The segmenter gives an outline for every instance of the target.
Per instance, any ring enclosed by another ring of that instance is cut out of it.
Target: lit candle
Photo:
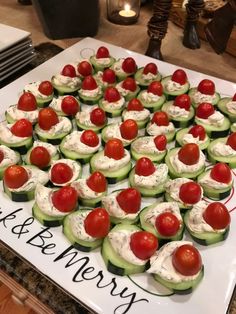
[[[119,11],[119,15],[123,17],[129,17],[127,18],[131,17],[134,17],[136,14],[136,12],[130,9],[130,5],[129,4],[125,4],[124,9],[124,10]]]

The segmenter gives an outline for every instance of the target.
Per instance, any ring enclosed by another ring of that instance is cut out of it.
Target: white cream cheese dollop
[[[131,147],[138,153],[143,154],[143,153],[152,154],[159,154],[164,152],[166,150],[160,151],[156,146],[154,140],[155,137],[150,136],[146,136],[144,137],[140,137],[138,138],[133,142]]]
[[[165,183],[165,187],[166,191],[174,201],[179,202],[183,204],[184,204],[180,198],[179,195],[180,187],[184,184],[188,182],[192,182],[194,181],[187,178],[177,178],[173,180],[169,180]]]
[[[129,163],[131,158],[130,157],[130,153],[125,149],[124,155],[121,159],[117,160],[112,158],[110,158],[104,155],[104,150],[101,154],[101,155],[94,160],[94,163],[96,170],[109,170],[114,171],[119,169],[123,167]]]
[[[92,111],[99,107],[97,105],[84,107],[83,106],[82,111],[78,112],[77,113],[75,117],[77,121],[81,124],[86,126],[87,127],[96,127],[96,125],[92,123],[91,118],[90,120],[90,115]]]
[[[0,151],[2,151],[4,157],[2,161],[0,163],[0,167],[5,167],[16,164],[20,161],[20,155],[15,152],[15,151],[4,145],[0,145]]]
[[[215,101],[216,97],[216,92],[214,95],[210,95],[204,94],[199,91],[195,90],[197,91],[193,94],[192,98],[194,102],[194,103],[199,104],[204,102],[211,103]]]
[[[97,96],[102,94],[101,86],[97,86],[97,88],[90,90],[86,90],[81,88],[79,91],[79,92],[82,96],[89,97],[97,97]]]
[[[179,83],[174,81],[170,79],[171,80],[169,80],[165,83],[165,87],[167,91],[171,92],[178,91],[182,90],[184,85],[179,84]]]
[[[180,161],[178,157],[178,150],[175,155],[170,156],[170,162],[175,171],[179,173],[189,172],[189,173],[197,171],[204,167],[205,163],[205,156],[201,150],[200,153],[199,159],[197,163],[192,165],[187,165]]]
[[[52,161],[50,169],[48,175],[49,173],[49,177],[52,183],[58,186],[64,186],[69,184],[76,180],[79,176],[81,172],[81,165],[77,162],[73,160],[69,159],[58,159],[60,160]],[[67,182],[59,184],[60,183],[56,183],[51,180],[51,170],[53,166],[57,164],[58,163],[63,163],[67,165],[72,169],[73,175],[71,179]]]
[[[173,105],[171,105],[166,108],[167,114],[168,114],[170,118],[188,118],[190,113],[191,112],[185,109],[186,108],[181,108],[172,104]]]
[[[36,123],[38,119],[38,115],[39,111],[38,109],[31,111],[24,111],[17,108],[17,105],[12,105],[14,106],[10,106],[6,111],[12,118],[14,120],[26,119],[30,121],[32,123]]]
[[[101,145],[101,141],[100,136],[98,136],[99,140],[99,144],[93,147],[87,145],[82,142],[81,141],[81,137],[84,132],[85,131],[74,131],[65,137],[64,148],[77,153],[85,154],[89,154],[97,152]]]
[[[57,98],[53,98],[50,104],[49,103],[49,107],[53,108],[56,111],[63,112],[62,108],[61,104],[62,106],[62,102],[65,97],[68,97],[68,95],[63,95],[65,96],[60,96]],[[74,96],[69,96],[72,97]],[[77,102],[76,98],[75,99]]]
[[[51,157],[53,157],[58,153],[57,148],[57,147],[51,144],[46,142],[39,141],[35,140],[37,141],[34,141],[33,146],[33,148],[40,146],[41,146],[47,149]]]
[[[31,92],[34,96],[38,98],[47,99],[50,95],[49,96],[41,93],[39,90],[39,86],[41,83],[41,81],[36,81],[38,82],[33,82],[26,85],[25,84],[24,91],[27,92]]]
[[[129,144],[134,140],[128,140],[123,138],[120,131],[120,127],[121,123],[112,123],[108,125],[107,126],[104,130],[104,134],[107,139],[117,138],[121,140],[122,141],[124,145]]]
[[[232,114],[236,114],[236,101],[230,101],[226,103],[226,109]]]
[[[54,84],[60,86],[65,86],[74,89],[79,89],[79,88],[81,84],[81,79],[78,77],[73,77],[65,76],[61,74],[58,74],[54,76],[53,79]]]
[[[71,131],[72,127],[71,121],[66,117],[58,116],[59,122],[51,127],[49,130],[45,130],[40,128],[38,124],[37,134],[41,135],[45,135],[44,136],[48,134],[54,136],[59,135],[62,133],[68,133]]]
[[[100,65],[105,65],[103,66],[109,65],[110,61],[111,63],[111,58],[110,57],[104,58],[96,58],[96,56],[93,57],[96,63]]]
[[[122,68],[122,64],[125,59],[123,58],[118,60],[113,64],[113,65],[112,67],[114,71],[120,74],[122,74],[126,73]]]
[[[147,133],[152,136],[161,135],[163,134],[164,135],[169,133],[175,131],[175,128],[172,122],[168,122],[170,123],[166,126],[159,126],[155,123],[149,123],[146,129]]]
[[[154,173],[148,176],[142,176],[135,174],[134,177],[134,181],[135,185],[142,187],[153,188],[157,188],[159,184],[162,184],[167,180],[168,176],[168,168],[166,164],[159,164],[155,165],[155,169],[156,168]]]
[[[92,242],[96,239],[88,234],[85,229],[84,224],[84,222],[90,211],[85,210],[83,211],[78,211],[74,213],[68,217],[70,226],[71,226],[71,230],[73,234],[75,237],[85,241]]]
[[[148,104],[156,102],[160,99],[161,96],[159,96],[147,91],[143,91],[140,95],[141,95],[141,101],[145,102],[146,103],[150,103]]]
[[[216,189],[222,190],[220,189],[228,188],[232,183],[232,181],[231,180],[228,184],[214,180],[210,175],[210,172],[206,172],[204,176],[201,179],[200,178],[198,182],[200,185],[204,185],[210,188]]]
[[[109,110],[113,109],[115,110],[122,109],[125,105],[125,100],[123,96],[121,96],[121,97],[118,101],[112,102],[108,102],[108,101],[104,99],[102,100],[102,104],[105,110]]]
[[[146,74],[142,73],[141,76],[141,77],[143,80],[149,82],[147,81],[152,81],[156,79],[157,79],[158,75],[158,73],[156,74],[154,74],[150,72],[149,72]]]
[[[150,113],[148,109],[144,108],[144,109],[140,111],[134,110],[124,110],[126,111],[122,113],[122,115],[124,120],[131,119],[135,120],[136,121],[141,121],[147,119],[150,115]]]
[[[0,137],[1,141],[5,142],[6,143],[12,144],[19,143],[25,140],[31,138],[29,137],[19,137],[13,134],[10,129],[14,125],[12,124],[8,124],[5,122],[1,122],[0,125]]]
[[[214,126],[218,126],[219,127],[223,125],[224,121],[224,115],[218,111],[216,111],[206,119],[204,119],[196,117],[197,119],[198,120],[205,124]]]
[[[226,144],[222,142],[219,142],[212,146],[211,151],[214,155],[219,156],[227,157],[236,156],[236,150],[234,150],[231,146]]]
[[[103,195],[104,192],[99,193],[94,191],[87,185],[86,180],[88,179],[79,179],[73,182],[72,182],[71,186],[75,188],[78,194],[79,198],[86,199],[94,199]]]
[[[198,144],[199,145],[205,143],[208,139],[208,138],[206,135],[204,140],[200,140],[199,136],[195,137],[190,133],[186,133],[186,135],[185,133],[182,139],[183,144],[192,143]]]

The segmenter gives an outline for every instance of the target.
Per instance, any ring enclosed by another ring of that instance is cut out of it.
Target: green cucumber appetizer
[[[95,132],[95,133],[99,133],[102,128],[107,124],[107,119],[106,114],[104,110],[95,105],[96,106],[91,106],[77,113],[75,117],[78,130],[91,130]]]
[[[104,96],[99,102],[99,107],[103,110],[104,110],[107,116],[111,118],[115,117],[119,117],[121,114],[121,113],[125,106],[125,100],[123,96],[121,96],[121,95],[116,87],[109,87],[105,89]]]
[[[69,95],[63,95],[65,96],[60,96],[57,98],[53,98],[49,106],[50,107],[55,111],[58,116],[67,116],[71,118],[74,117],[79,110],[80,107],[78,99],[76,97]]]
[[[151,82],[152,83],[154,81],[160,81],[162,77],[160,73],[158,71],[157,65],[154,63],[149,63],[144,66],[146,67],[142,67],[137,70],[134,77],[136,81],[141,88],[147,88]]]
[[[115,60],[110,54],[109,49],[108,51],[107,47],[102,46],[97,49],[96,54],[90,57],[90,61],[94,68],[96,72],[101,71],[105,70],[103,69],[109,68],[114,64]]]
[[[143,90],[138,94],[137,98],[142,102],[143,106],[151,112],[154,112],[161,109],[162,106],[166,99],[164,95],[163,94],[161,95],[160,96],[148,91],[149,90]]]
[[[81,79],[75,76],[76,77],[71,77],[59,74],[54,76],[51,79],[51,81],[56,93],[59,96],[68,95],[72,95],[76,96],[79,89],[81,85]]]
[[[0,180],[4,179],[3,178],[3,175],[6,168],[12,165],[21,164],[21,157],[19,153],[15,151],[4,145],[0,145]]]
[[[236,122],[236,96],[234,97],[227,97],[221,98],[217,105],[217,106],[219,109],[223,114],[227,115],[231,122]]]
[[[120,82],[116,85],[116,87],[120,94],[124,97],[126,101],[129,101],[137,96],[140,91],[140,87],[137,85],[135,80],[133,79],[135,78],[127,77],[126,79]]]
[[[90,75],[85,77],[82,83],[82,85],[78,92],[80,101],[84,104],[91,105],[99,104],[98,103],[103,94],[102,91],[101,87],[97,85],[97,83],[94,78],[94,77]]]
[[[150,118],[150,111],[143,106],[141,102],[138,98],[132,98],[134,99],[130,100],[128,104],[126,109],[122,111],[122,120],[124,121],[130,119],[131,119],[135,120],[137,124],[139,129],[145,128]]]
[[[47,107],[53,98],[54,94],[54,89],[52,83],[49,81],[36,81],[38,82],[34,82],[27,84],[24,88],[24,92],[28,92],[34,95],[36,100],[37,106],[40,108]]]
[[[116,62],[115,61],[111,67],[111,68],[115,73],[119,81],[125,80],[127,77],[132,76],[134,75],[137,69],[137,66],[135,61],[132,57],[128,57],[126,58],[118,59]]]
[[[188,81],[187,82],[187,77],[181,78],[183,79],[176,78],[176,71],[184,71],[179,69],[174,72],[172,76],[167,76],[163,78],[161,82],[163,86],[163,90],[167,100],[171,100],[175,98],[177,96],[187,93],[190,87],[190,85]]]

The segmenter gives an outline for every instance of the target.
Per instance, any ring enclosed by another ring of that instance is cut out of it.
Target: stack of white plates
[[[6,25],[0,23],[0,82],[19,70],[32,61],[35,57],[35,53],[30,36],[30,33],[26,31]]]

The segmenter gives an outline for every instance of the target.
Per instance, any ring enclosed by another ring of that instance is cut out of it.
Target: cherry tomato
[[[18,101],[17,108],[17,109],[25,111],[33,111],[37,109],[37,104],[35,96],[32,93],[28,92],[24,92],[20,97]]]
[[[44,130],[49,130],[52,126],[56,125],[59,121],[58,117],[56,113],[52,108],[48,107],[49,108],[44,108],[39,111],[38,120],[39,127]]]
[[[182,184],[179,190],[179,197],[183,203],[184,202],[186,204],[195,204],[201,200],[202,192],[202,190],[199,184],[195,182],[187,182],[183,184]]]
[[[189,134],[193,134],[191,135],[195,138],[199,137],[199,140],[204,140],[206,136],[206,132],[203,126],[199,125],[194,125],[188,132]]]
[[[208,103],[203,103],[199,104],[199,105],[196,110],[196,115],[197,117],[202,119],[206,119],[213,114],[214,114],[215,110],[214,106],[212,104]]]
[[[106,116],[106,115],[103,109],[99,108],[96,108],[92,110],[90,114],[90,118],[91,122],[97,126],[101,126],[105,124],[107,119]]]
[[[102,238],[106,237],[109,232],[110,228],[110,219],[109,215],[105,209],[103,208],[95,208],[88,214],[84,221],[84,226],[86,233],[95,238]]]
[[[33,128],[31,122],[30,122],[26,119],[20,119],[12,125],[11,130],[12,134],[19,137],[28,137],[32,136],[33,132]]]
[[[158,96],[162,96],[163,94],[163,88],[162,84],[158,81],[153,81],[148,87],[147,92],[151,93]]]
[[[92,130],[86,130],[81,134],[80,141],[83,143],[88,146],[92,147],[96,147],[99,143],[99,139],[96,133]]]
[[[102,46],[100,47],[99,47],[96,54],[96,58],[109,58],[110,56],[110,55],[109,51],[106,47]]]
[[[4,153],[1,149],[0,152],[0,164],[4,158]]]
[[[105,69],[102,75],[102,79],[104,83],[105,82],[109,84],[112,84],[116,82],[116,75],[114,71],[114,70],[107,68],[109,69]]]
[[[159,126],[168,126],[169,124],[169,119],[167,113],[166,113],[162,111],[158,111],[156,112],[155,112],[152,118],[151,123],[154,123],[158,125]]]
[[[232,181],[232,177],[231,170],[227,164],[223,163],[218,163],[214,165],[210,172],[210,177],[215,180],[219,182],[225,183],[227,184],[231,182]]]
[[[80,75],[83,75],[81,76],[85,77],[92,74],[93,70],[92,66],[91,65],[88,61],[84,60],[85,61],[82,61],[78,64],[77,69]]]
[[[41,94],[48,96],[52,94],[54,89],[53,90],[53,86],[51,82],[49,81],[42,81],[39,86],[38,89]]]
[[[122,68],[124,72],[129,73],[134,73],[136,70],[137,66],[135,61],[132,57],[128,57],[126,58],[125,58],[122,64]]]
[[[69,181],[70,181],[73,176],[73,172],[70,166],[62,162],[59,162],[52,166],[51,171],[51,181],[54,183],[59,184],[63,184]]]
[[[129,140],[131,140],[138,136],[138,126],[135,120],[131,119],[128,119],[121,123],[120,127],[120,131],[122,138]]]
[[[137,86],[136,82],[133,78],[129,77],[125,79],[122,83],[122,88],[123,88],[130,91],[134,92],[136,90]]]
[[[166,149],[167,141],[167,140],[165,135],[158,135],[154,138],[154,142],[156,147],[159,151],[162,151]]]
[[[93,90],[97,88],[98,86],[95,79],[94,80],[93,76],[89,75],[85,77],[82,83],[82,89],[87,90]]]
[[[178,231],[180,227],[180,223],[178,219],[173,213],[169,212],[165,212],[161,214],[160,214],[156,217],[155,224],[155,226],[159,234],[166,237],[170,237],[175,235]]]
[[[72,78],[76,77],[76,71],[73,65],[69,64],[65,65],[61,72],[62,75],[67,76]]]
[[[45,147],[41,146],[37,146],[33,148],[30,154],[30,160],[31,164],[35,165],[41,169],[42,169],[48,166],[49,162],[50,164],[51,157],[48,151]]]
[[[214,95],[215,91],[215,85],[213,81],[207,79],[203,79],[205,80],[202,80],[199,84],[197,88],[197,90],[203,94],[210,95]]]
[[[228,227],[230,223],[231,220],[230,215],[225,205],[219,202],[214,202],[209,204],[203,213],[203,217],[206,222],[214,229],[224,229]]]
[[[175,99],[173,105],[175,106],[179,106],[177,107],[182,108],[188,111],[190,110],[191,104],[191,100],[189,96],[190,95],[184,94],[180,95],[178,95]]]
[[[28,180],[28,174],[25,168],[21,166],[17,165],[12,165],[8,167],[5,169],[3,177],[4,182],[7,187],[12,189],[16,189],[24,185]]]
[[[143,158],[138,159],[135,166],[135,173],[140,176],[148,176],[154,173],[156,169],[153,163],[150,159],[146,157],[141,157]]]
[[[61,108],[64,113],[71,116],[75,116],[76,114],[79,110],[79,104],[75,97],[71,96],[65,96],[62,100],[61,104]]]
[[[139,259],[146,260],[148,259],[154,254],[158,247],[158,241],[156,237],[151,233],[146,231],[138,231],[134,233],[133,233],[130,238],[130,247],[135,256],[139,258]]]
[[[172,263],[175,269],[180,273],[185,276],[192,276],[196,274],[201,270],[202,266],[202,260],[199,252],[194,246],[187,244],[185,244],[175,249],[172,256]]]
[[[136,213],[140,210],[141,204],[141,195],[139,191],[134,188],[127,188],[118,193],[117,197],[116,195],[116,199],[119,205],[125,212],[129,214]]]
[[[145,75],[149,73],[151,73],[155,75],[158,73],[158,68],[156,64],[152,62],[147,64],[146,64],[143,70],[143,74],[145,74]]]
[[[107,87],[104,93],[104,99],[109,102],[116,102],[120,100],[121,98],[121,96],[118,90],[114,87]]]
[[[232,149],[236,150],[236,132],[233,133],[228,136],[228,138],[226,144],[230,146]]]
[[[127,110],[130,111],[141,111],[145,108],[144,107],[139,99],[135,98],[134,98],[130,100],[127,106]]]
[[[69,186],[65,186],[54,192],[53,192],[51,200],[52,200],[53,206],[57,208],[59,211],[64,212],[70,212],[76,208],[77,206],[77,201],[78,197],[77,192],[73,187]]]
[[[187,75],[185,71],[181,69],[177,69],[172,75],[171,80],[180,84],[180,85],[184,85],[187,81]]]
[[[98,193],[102,193],[102,192],[106,191],[107,187],[107,182],[105,177],[101,172],[97,171],[96,171],[90,175],[90,177],[86,180],[86,184],[90,187],[89,188]]]
[[[232,98],[232,101],[236,101],[236,92]]]
[[[181,147],[178,153],[178,157],[180,161],[187,165],[193,165],[197,163],[200,157],[200,151],[198,145],[194,143],[188,143]]]
[[[120,139],[114,138],[114,139],[107,140],[109,141],[105,144],[104,153],[104,155],[110,158],[112,158],[116,160],[118,160],[124,157],[125,152],[124,149],[122,142]]]

